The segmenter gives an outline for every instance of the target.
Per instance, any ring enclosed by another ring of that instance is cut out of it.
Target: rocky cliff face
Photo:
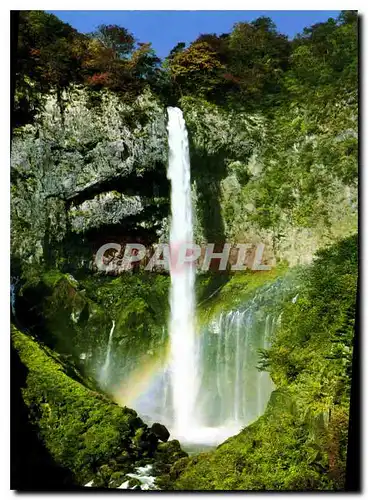
[[[166,173],[168,151],[165,108],[148,92],[139,96],[133,104],[123,103],[116,94],[105,92],[94,93],[78,87],[73,87],[63,93],[61,103],[53,93],[46,97],[43,111],[36,116],[34,123],[16,130],[12,148],[12,256],[27,262],[48,262],[64,271],[74,273],[78,267],[90,269],[93,255],[101,245],[109,241],[119,242],[138,241],[151,244],[167,236],[167,218],[169,214],[169,189]],[[254,243],[263,242],[266,246],[266,259],[286,260],[291,265],[310,261],[318,248],[356,231],[357,221],[356,150],[357,138],[354,104],[348,102],[327,106],[325,114],[332,117],[328,125],[320,122],[315,109],[290,109],[287,116],[266,117],[256,114],[225,110],[201,100],[187,97],[181,101],[189,131],[195,217],[196,241],[221,243],[228,241]]]
[[[196,222],[197,239],[207,241],[231,241],[253,243],[263,242],[266,246],[266,258],[273,258],[277,261],[284,260],[291,265],[310,263],[317,250],[357,231],[357,112],[355,99],[351,97],[344,100],[326,104],[323,111],[312,104],[282,110],[271,116],[265,116],[234,111],[227,111],[200,99],[182,98],[181,105],[184,110],[191,140],[192,174],[195,186]]]
[[[57,247],[71,235],[106,226],[116,226],[127,218],[133,228],[143,221],[150,222],[153,228],[159,227],[162,216],[157,218],[157,211],[163,210],[165,215],[167,192],[165,177],[167,154],[167,143],[165,125],[165,111],[151,95],[143,94],[131,105],[122,103],[116,95],[108,92],[98,94],[97,103],[93,99],[94,95],[83,89],[75,87],[63,93],[61,104],[53,93],[45,99],[44,110],[36,116],[34,123],[16,131],[12,147],[12,255],[36,263],[46,256],[48,246]]]

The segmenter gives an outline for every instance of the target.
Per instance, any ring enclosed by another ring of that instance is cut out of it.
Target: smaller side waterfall
[[[241,428],[258,418],[264,411],[273,388],[273,384],[268,373],[258,369],[260,358],[260,350],[267,349],[278,322],[278,314],[269,307],[274,300],[277,293],[278,283],[265,289],[261,290],[240,308],[226,313],[222,313],[201,331],[200,356],[201,372],[200,376],[201,384],[198,397],[198,412],[201,423],[204,427],[212,427]]]
[[[109,336],[106,355],[105,361],[101,371],[101,375],[100,380],[104,385],[106,385],[108,381],[110,367],[111,359],[111,353],[113,334],[115,327],[115,322],[116,321],[112,320],[112,327],[110,331]]]
[[[11,277],[10,290],[10,298],[11,310],[14,317],[16,316],[15,310],[16,296],[16,292],[19,280],[19,278],[15,278]]]

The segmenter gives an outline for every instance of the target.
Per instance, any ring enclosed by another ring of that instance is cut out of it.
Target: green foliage
[[[23,363],[28,369],[26,385],[22,390],[24,402],[29,409],[29,418],[37,425],[39,437],[57,463],[73,472],[76,484],[83,485],[93,477],[102,466],[108,469],[109,475],[117,471],[132,470],[136,462],[144,457],[133,439],[139,428],[142,435],[149,436],[147,428],[133,410],[117,406],[100,394],[89,390],[81,384],[68,377],[64,371],[63,366],[56,361],[50,350],[41,346],[29,337],[12,328],[12,341]]]
[[[341,101],[326,103],[322,110],[313,104],[292,107],[288,110],[279,110],[269,125],[269,140],[260,155],[262,166],[262,173],[245,188],[245,196],[255,193],[253,198],[256,210],[252,218],[257,220],[262,227],[276,227],[282,219],[288,218],[293,225],[305,227],[312,227],[317,225],[319,221],[325,226],[329,226],[334,213],[330,206],[340,203],[336,200],[344,198],[345,185],[355,188],[357,181],[357,135],[356,108],[355,104]],[[348,211],[354,212],[354,205],[350,204]]]
[[[332,19],[306,29],[291,42],[286,36],[277,32],[275,25],[269,17],[261,17],[249,23],[243,22],[236,23],[231,32],[220,35],[204,34],[187,47],[181,42],[173,48],[163,65],[149,43],[138,43],[125,27],[114,25],[100,25],[94,33],[84,35],[58,20],[56,16],[39,11],[22,11],[19,31],[19,55],[16,109],[19,124],[32,119],[41,102],[35,93],[48,91],[52,87],[63,88],[71,83],[84,83],[95,89],[109,88],[120,93],[126,99],[133,99],[149,85],[164,101],[176,100],[184,95],[203,97],[211,101],[234,109],[251,110],[269,110],[292,99],[308,103],[311,98],[323,101],[356,89],[358,56],[357,47],[357,12],[344,10],[336,20]]]
[[[165,476],[169,472],[171,467],[176,463],[182,459],[187,457],[189,455],[181,449],[180,444],[178,440],[172,440],[167,442],[158,444],[157,449],[155,453],[155,461],[154,472],[159,471],[160,475]],[[163,481],[167,480],[167,478],[163,478]]]
[[[277,32],[275,25],[270,18],[261,17],[249,23],[245,22],[236,23],[230,33],[221,35],[203,34],[187,48],[180,44],[171,52],[166,62],[175,83],[179,85],[181,95],[194,95],[234,109],[259,110],[273,111],[279,105],[287,105],[292,100],[307,103],[312,99],[322,103],[327,99],[332,99],[337,95],[344,95],[356,90],[358,58],[357,41],[357,11],[343,11],[336,20],[331,18],[326,22],[307,28],[291,42],[286,36]]]
[[[317,248],[357,231],[357,215],[358,136],[357,127],[357,104],[353,94],[349,98],[329,101],[322,104],[312,100],[309,104],[293,102],[282,105],[267,117],[261,115],[228,111],[205,100],[191,97],[183,97],[180,102],[189,129],[192,173],[195,185],[196,232],[201,240],[222,242],[226,240],[252,242],[256,233],[275,252],[277,257],[288,260],[292,264],[309,260]]]
[[[79,282],[71,276],[54,269],[45,272],[42,268],[36,268],[32,274],[26,273],[23,278],[25,280],[18,299],[18,312],[25,327],[42,342],[59,353],[82,372],[85,377],[91,377],[94,381],[89,384],[95,386],[104,383],[103,389],[113,394],[115,385],[119,389],[139,365],[153,361],[158,357],[166,356],[167,335],[166,328],[169,303],[168,298],[169,276],[152,273],[124,273],[119,277],[92,275]],[[111,366],[108,381],[100,381],[101,371],[106,359],[107,343],[113,320],[115,321]]]
[[[283,71],[288,67],[288,58],[290,51],[290,45],[286,36],[277,33],[275,25],[270,18],[262,17],[250,23],[237,23],[229,37],[229,46],[230,52],[228,68],[232,78],[237,84],[235,95],[230,97],[232,104],[237,106],[239,101],[243,103],[250,102],[249,107],[265,106],[282,89],[282,79]]]
[[[15,98],[15,122],[18,126],[28,122],[34,117],[34,113],[42,106],[43,99],[41,93],[49,91],[52,87],[63,88],[67,86],[72,82],[81,82],[81,59],[76,49],[83,41],[84,37],[69,25],[62,22],[53,14],[48,14],[42,11],[20,11],[17,57],[16,91]]]
[[[284,305],[282,326],[278,332],[268,355],[272,378],[279,387],[287,386],[312,412],[325,411],[334,404],[343,404],[347,412],[350,388],[352,344],[354,329],[357,277],[357,237],[352,237],[342,241],[328,249],[319,252],[318,258],[310,269],[302,270],[299,279],[302,284],[297,302]],[[303,384],[303,392],[298,392],[298,387]]]
[[[112,377],[112,382],[121,385],[140,364],[149,362],[159,356],[166,356],[167,336],[166,326],[168,321],[169,299],[168,301],[169,276],[153,273],[143,272],[130,274],[125,272],[117,278],[101,278],[100,282],[94,277],[83,281],[87,295],[100,307],[109,312],[110,317],[116,319],[116,327],[114,335],[114,354],[115,366]]]
[[[213,277],[210,273],[198,277],[197,293],[198,299],[197,312],[200,324],[207,324],[221,312],[225,313],[236,308],[247,301],[255,290],[260,288],[265,284],[270,284],[285,274],[288,268],[286,263],[281,263],[278,266],[268,271],[257,271],[233,272],[227,278],[219,287],[213,290],[208,288]]]
[[[214,92],[215,88],[219,84],[221,71],[223,67],[220,61],[216,58],[216,54],[212,50],[210,45],[205,42],[196,41],[186,49],[177,51],[171,54],[168,60],[168,66],[171,77],[179,89],[181,95],[190,93],[194,93],[199,96],[206,96]]]
[[[154,86],[157,75],[157,67],[160,61],[149,44],[141,43],[137,44],[133,36],[123,27],[115,25],[101,25],[94,33],[87,35],[79,33],[70,26],[60,21],[56,16],[40,11],[22,11],[20,15],[18,48],[17,55],[17,73],[15,103],[15,125],[19,126],[32,121],[35,115],[43,106],[43,93],[56,89],[59,93],[71,84],[82,83],[96,89],[109,88],[122,94],[126,100],[133,100],[151,84]]]
[[[178,44],[172,51],[166,61],[167,66],[174,83],[178,86],[180,95],[193,95],[199,97],[204,97],[214,102],[235,108],[252,109],[263,107],[272,95],[280,92],[283,70],[287,69],[290,46],[286,36],[278,34],[272,21],[268,18],[260,18],[250,23],[237,23],[230,34],[225,34],[218,36],[211,34],[203,34],[188,47]]]
[[[183,459],[175,464],[170,473],[171,482],[164,478],[159,482],[167,481],[168,489],[183,490],[228,490],[232,491],[247,490],[274,491],[297,490],[327,490],[334,489],[333,481],[325,474],[327,467],[326,455],[321,448],[308,438],[308,429],[301,418],[294,414],[288,395],[275,391],[272,395],[267,411],[257,422],[244,429],[240,434],[229,439],[214,451],[200,454],[190,459]]]
[[[104,358],[106,349],[106,338],[111,327],[111,318],[107,312],[83,293],[79,284],[71,275],[67,275],[55,270],[45,271],[38,267],[33,275],[26,273],[23,278],[26,279],[20,291],[18,301],[18,309],[22,324],[38,339],[52,349],[59,353],[72,364],[80,369],[85,376],[92,376],[96,379],[96,373],[100,364]],[[91,384],[96,386],[96,382]]]
[[[343,96],[348,92],[357,91],[358,65],[358,22],[357,11],[343,11],[336,20],[330,18],[326,23],[319,23],[309,28],[305,28],[302,34],[293,41],[293,51],[291,57],[290,71],[286,73],[286,79],[287,85],[292,94],[300,100],[307,102],[312,98],[322,102],[326,99],[333,99],[336,95]]]

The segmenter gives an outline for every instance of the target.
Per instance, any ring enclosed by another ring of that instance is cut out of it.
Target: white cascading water
[[[188,263],[179,268],[175,263],[180,245],[193,243],[193,230],[191,192],[189,151],[188,136],[182,112],[179,108],[168,107],[168,123],[169,161],[167,176],[171,183],[171,212],[170,245],[171,258],[170,273],[171,278],[170,301],[170,307],[171,311],[169,329],[170,343],[170,373],[174,422],[173,431],[176,436],[186,437],[196,425],[195,414],[195,407],[197,392],[196,338],[194,324],[195,298],[194,299],[195,270],[194,266]]]
[[[107,384],[108,380],[110,366],[111,358],[111,350],[112,344],[113,334],[115,327],[115,322],[113,319],[111,330],[110,330],[108,342],[106,356],[104,364],[101,371],[101,379],[100,379],[103,384]]]
[[[277,317],[263,310],[262,294],[256,296],[241,309],[222,313],[201,331],[200,360],[201,371],[200,376],[201,383],[198,395],[198,406],[197,410],[200,414],[203,425],[218,430],[213,436],[231,434],[235,430],[249,424],[261,415],[265,410],[269,396],[273,389],[273,384],[268,373],[257,370],[260,360],[259,349],[267,349],[277,324]],[[272,288],[267,294],[272,294]]]

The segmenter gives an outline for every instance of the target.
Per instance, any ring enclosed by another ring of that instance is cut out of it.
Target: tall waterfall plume
[[[171,262],[170,269],[171,280],[170,299],[170,307],[171,311],[169,328],[170,342],[170,372],[174,418],[174,433],[179,436],[185,436],[195,424],[195,405],[197,390],[196,337],[194,326],[194,320],[195,300],[194,296],[195,270],[194,266],[188,263],[179,268],[175,263],[181,245],[193,243],[193,232],[189,151],[188,136],[182,112],[179,108],[168,107],[168,116],[169,165],[167,175],[171,183],[171,216],[170,239]]]

